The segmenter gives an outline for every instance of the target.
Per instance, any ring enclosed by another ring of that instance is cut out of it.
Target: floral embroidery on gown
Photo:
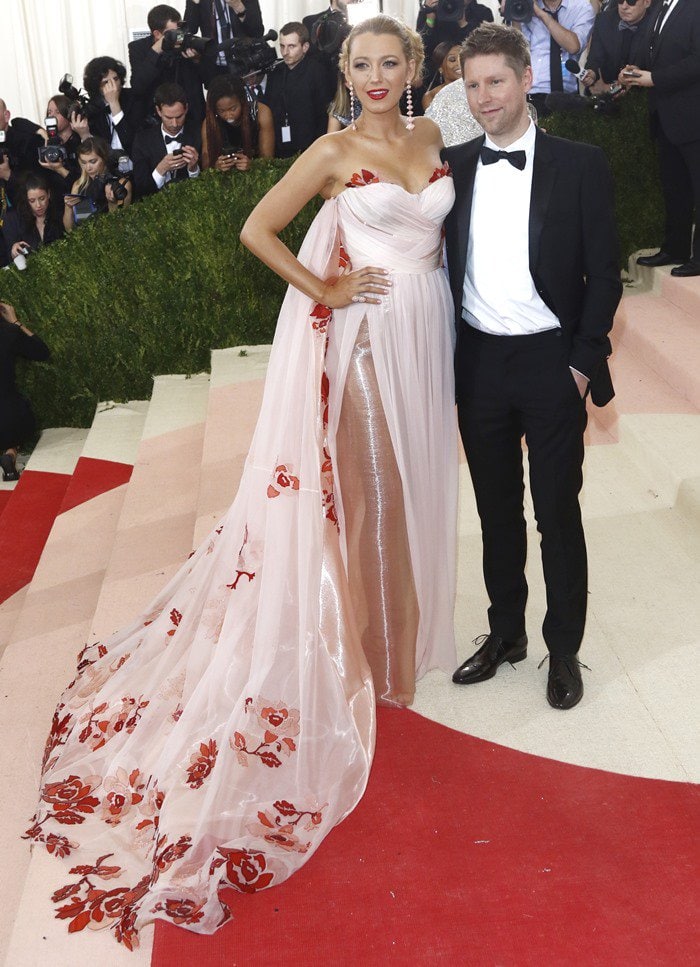
[[[363,172],[353,178],[353,188],[326,202],[308,232],[298,258],[321,278],[373,264],[389,269],[394,287],[379,305],[354,305],[332,312],[290,287],[281,308],[259,417],[238,493],[222,521],[151,604],[147,612],[109,639],[86,646],[79,658],[77,676],[60,699],[46,744],[39,804],[27,838],[70,865],[51,901],[70,931],[109,929],[117,941],[135,948],[140,927],[159,917],[201,933],[212,933],[232,915],[219,892],[231,887],[245,894],[281,883],[310,857],[326,834],[356,806],[368,781],[375,738],[375,699],[395,705],[410,704],[416,677],[437,666],[449,672],[455,664],[453,622],[457,489],[457,437],[453,385],[453,309],[441,261],[441,225],[455,195],[445,167],[417,194]]]

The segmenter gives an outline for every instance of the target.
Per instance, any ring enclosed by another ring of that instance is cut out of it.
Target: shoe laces
[[[585,664],[576,656],[554,656],[567,663],[573,661],[581,667],[591,671],[591,668]],[[548,653],[540,662],[537,667],[538,671],[542,667],[544,663],[553,657]]]

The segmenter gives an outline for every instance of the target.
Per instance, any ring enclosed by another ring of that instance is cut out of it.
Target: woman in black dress
[[[64,236],[64,227],[51,204],[51,192],[47,177],[43,174],[30,173],[25,178],[19,191],[16,208],[8,211],[3,226],[3,233],[9,259],[14,259],[19,255],[26,255]]]
[[[16,458],[20,445],[34,435],[36,428],[35,419],[29,401],[17,391],[15,379],[15,360],[19,356],[36,361],[49,360],[50,351],[41,338],[33,334],[18,318],[13,306],[0,300],[0,463],[5,481],[17,480],[19,476],[16,466]]]
[[[233,168],[243,171],[248,169],[252,157],[270,158],[274,156],[274,126],[271,110],[264,104],[258,101],[254,117],[246,94],[245,85],[240,78],[229,75],[219,75],[212,80],[207,96],[206,116],[202,126],[202,168],[214,167],[221,171],[228,171]]]

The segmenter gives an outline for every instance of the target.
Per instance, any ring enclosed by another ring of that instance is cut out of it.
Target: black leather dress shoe
[[[475,643],[482,642],[478,650],[455,671],[452,677],[452,681],[457,684],[469,684],[484,681],[493,677],[501,664],[507,662],[514,664],[526,658],[527,654],[527,636],[523,635],[514,641],[507,641],[493,634],[488,634],[475,639]]]
[[[638,257],[636,261],[638,265],[646,267],[659,267],[669,265],[676,265],[685,261],[684,258],[678,258],[662,250],[653,255]]]
[[[672,268],[670,274],[675,277],[689,277],[700,276],[700,262],[694,261],[690,261]]]
[[[580,701],[583,695],[583,685],[578,657],[573,655],[559,657],[550,655],[547,691],[547,700],[552,707],[565,710],[572,708]]]

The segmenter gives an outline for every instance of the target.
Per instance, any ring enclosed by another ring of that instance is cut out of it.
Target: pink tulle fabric
[[[159,917],[197,932],[212,933],[232,915],[219,893],[231,887],[246,894],[281,882],[309,859],[327,833],[355,807],[368,781],[375,738],[375,695],[392,705],[411,702],[415,678],[430,669],[454,667],[453,612],[456,545],[457,461],[452,366],[452,307],[441,261],[441,222],[454,201],[451,177],[437,177],[418,195],[376,180],[325,202],[298,256],[320,278],[372,264],[390,269],[393,288],[380,306],[357,305],[332,313],[290,287],[284,300],[272,349],[261,411],[238,494],[223,520],[143,613],[127,629],[83,649],[76,678],[62,696],[47,740],[39,805],[27,837],[70,864],[52,898],[58,916],[71,930],[110,929],[117,941],[133,949],[141,926]]]

